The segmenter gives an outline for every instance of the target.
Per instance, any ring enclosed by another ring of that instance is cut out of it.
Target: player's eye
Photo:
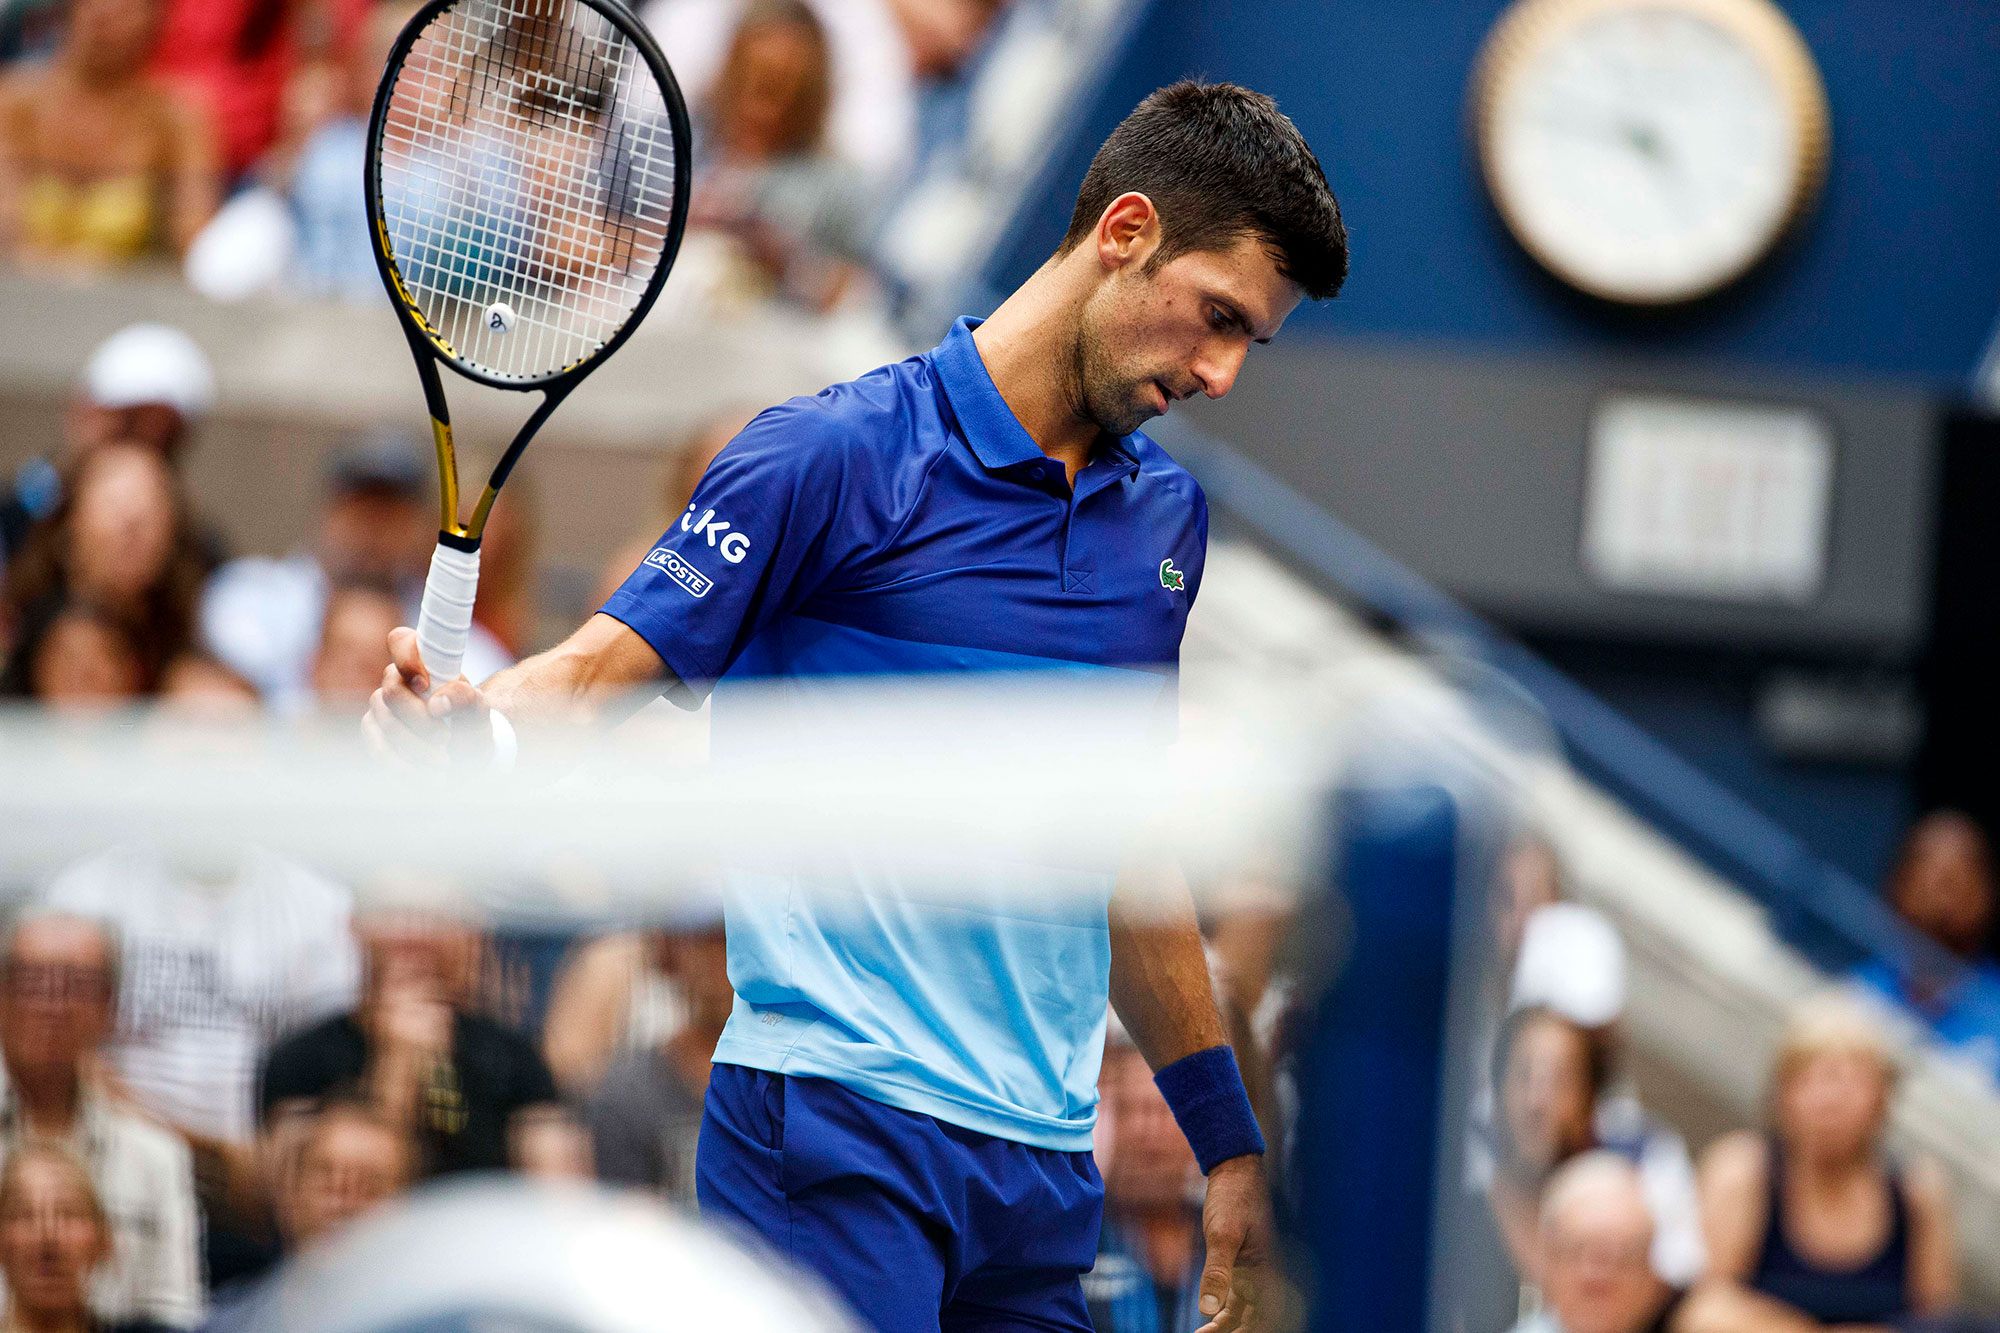
[[[1208,311],[1208,321],[1211,328],[1217,332],[1226,332],[1234,325],[1235,321],[1233,316],[1216,306],[1209,306]]]

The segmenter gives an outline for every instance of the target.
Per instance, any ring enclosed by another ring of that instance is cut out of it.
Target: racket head
[[[580,379],[624,343],[659,296],[685,232],[693,141],[685,102],[671,69],[644,27],[616,0],[427,0],[393,45],[372,111],[364,166],[365,192],[378,269],[411,339],[470,380],[507,390],[548,389]]]

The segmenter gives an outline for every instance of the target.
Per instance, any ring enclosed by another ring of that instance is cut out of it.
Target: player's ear
[[[1143,265],[1157,249],[1161,238],[1159,215],[1154,204],[1145,194],[1134,191],[1123,194],[1109,204],[1101,215],[1094,234],[1096,249],[1101,266],[1108,272],[1136,263]]]

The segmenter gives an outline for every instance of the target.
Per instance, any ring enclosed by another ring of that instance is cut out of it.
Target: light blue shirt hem
[[[737,1065],[783,1075],[826,1079],[869,1099],[899,1109],[930,1116],[961,1128],[1033,1147],[1066,1152],[1086,1152],[1092,1150],[1095,1108],[1084,1121],[1062,1122],[1028,1114],[1007,1115],[990,1106],[958,1101],[871,1071],[856,1070],[797,1044],[774,1045],[756,1042],[726,1030],[713,1055],[713,1063]]]

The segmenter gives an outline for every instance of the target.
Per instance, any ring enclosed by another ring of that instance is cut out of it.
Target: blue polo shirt
[[[1201,582],[1207,531],[1207,505],[1196,482],[1143,433],[1103,441],[1072,487],[1004,404],[962,319],[938,349],[762,413],[713,461],[684,515],[602,610],[637,631],[690,688],[713,684],[716,747],[726,749],[732,693],[740,681],[798,698],[807,708],[834,678],[962,672],[1090,671],[1153,717],[1168,707],[1187,613]],[[941,889],[857,863],[836,880],[737,874],[725,895],[730,978],[737,997],[716,1061],[832,1080],[887,1104],[1037,1147],[1088,1150],[1105,1022],[1110,951],[1106,909],[1115,867],[994,865]]]

